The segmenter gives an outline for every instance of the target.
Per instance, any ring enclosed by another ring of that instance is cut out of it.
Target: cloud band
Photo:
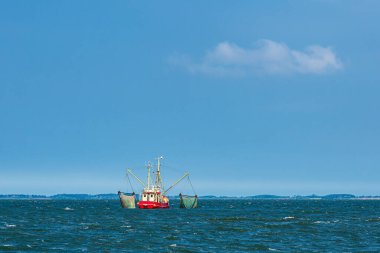
[[[170,60],[172,64],[183,67],[188,71],[192,73],[196,73],[223,76],[225,75],[234,76],[241,76],[253,74],[317,74],[330,73],[339,70],[343,68],[343,64],[331,48],[317,45],[308,46],[305,50],[301,51],[290,49],[286,44],[268,40],[259,40],[254,48],[242,48],[233,43],[225,42],[220,43],[213,49],[209,51],[198,61],[194,61],[189,57],[185,55],[175,55]]]

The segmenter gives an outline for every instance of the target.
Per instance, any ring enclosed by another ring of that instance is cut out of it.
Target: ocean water
[[[171,209],[161,210],[122,209],[118,201],[102,200],[0,200],[0,251],[23,252],[145,252],[149,251],[164,252],[245,252],[249,251],[268,252],[380,252],[380,201],[350,200],[241,200],[199,200],[200,208],[188,210],[180,209],[178,201],[171,201]]]

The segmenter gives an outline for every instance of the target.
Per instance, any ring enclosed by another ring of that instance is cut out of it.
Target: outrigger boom
[[[127,172],[131,174],[133,176],[142,184],[144,188],[146,187],[143,181],[133,173],[131,169],[127,169]]]
[[[165,191],[164,190],[164,194],[165,194],[180,182],[185,178],[189,176],[189,173],[185,173],[184,175],[171,186]]]

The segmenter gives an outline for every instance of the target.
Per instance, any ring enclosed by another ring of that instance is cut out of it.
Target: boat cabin
[[[161,198],[161,196],[159,192],[145,192],[145,190],[141,196],[141,201],[145,201],[160,202]]]

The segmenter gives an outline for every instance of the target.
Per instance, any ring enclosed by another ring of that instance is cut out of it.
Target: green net
[[[187,208],[185,209],[197,208],[198,202],[197,196],[192,196],[182,195],[181,193],[180,198],[180,208]]]
[[[121,205],[123,208],[135,208],[135,194],[129,195],[127,195],[123,193],[119,192],[119,196]]]

